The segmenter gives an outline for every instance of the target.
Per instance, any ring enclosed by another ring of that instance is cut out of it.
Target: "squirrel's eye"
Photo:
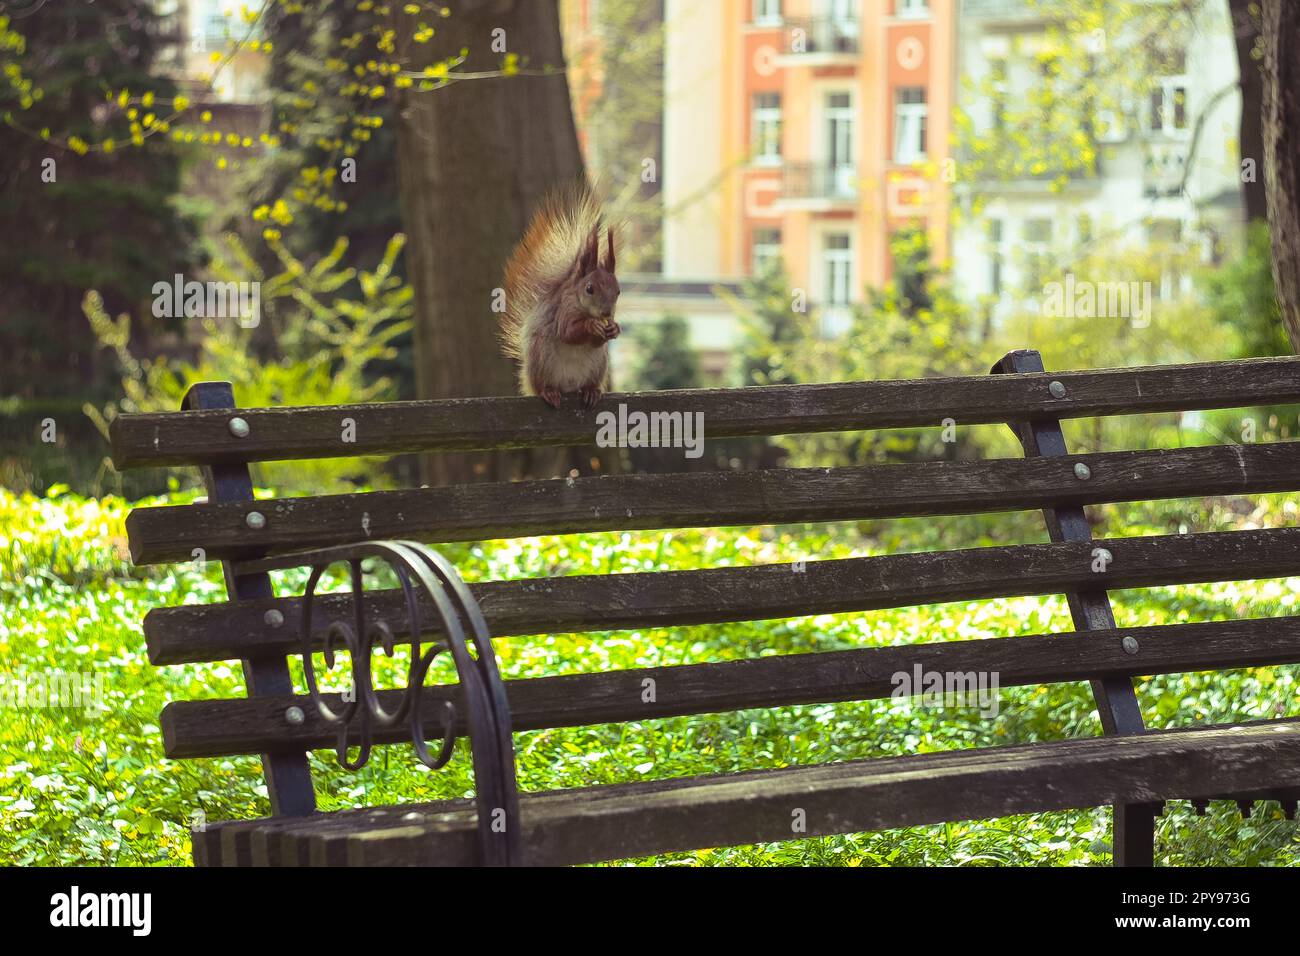
[[[593,294],[594,288],[592,283],[588,283],[585,290],[588,295]]]

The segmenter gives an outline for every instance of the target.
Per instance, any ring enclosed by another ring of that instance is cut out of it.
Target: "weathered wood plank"
[[[286,551],[365,540],[414,539],[428,542],[482,540],[535,534],[809,522],[1005,511],[1199,495],[1274,492],[1300,488],[1300,441],[1268,444],[1107,453],[1049,458],[943,462],[822,469],[774,469],[744,472],[611,476],[469,485],[387,492],[135,509],[126,521],[133,559],[138,565],[190,559],[195,548],[202,548],[209,559],[238,557],[254,551]],[[265,517],[265,527],[249,529],[246,518],[253,511]]]
[[[933,672],[993,676],[999,687],[1300,662],[1300,617],[1119,629],[1096,635],[1046,635],[790,655],[723,662],[567,675],[505,682],[516,731],[651,719],[765,707],[875,699],[892,696],[899,685],[896,675]],[[234,699],[172,702],[164,709],[162,719],[165,753],[174,758],[248,753],[273,745],[315,748],[334,746],[337,736],[305,697],[286,696],[276,699]],[[443,700],[459,701],[459,689],[452,684],[427,687],[422,695],[422,711],[429,740],[444,735]],[[377,743],[406,742],[406,727],[375,729]],[[291,726],[283,718],[288,707],[296,704],[308,715],[303,723]],[[379,693],[387,709],[396,708],[397,692]],[[1123,647],[1125,638],[1138,642],[1133,652]],[[653,701],[644,700],[646,687],[654,687]]]
[[[607,395],[597,410],[585,411],[572,396],[556,411],[534,398],[511,397],[239,410],[250,431],[243,439],[230,434],[230,413],[196,412],[118,416],[109,430],[116,468],[236,461],[287,460],[439,450],[464,450],[595,443],[599,413],[625,404],[630,412],[702,414],[709,438],[901,427],[939,427],[946,417],[960,424],[997,423],[1046,415],[1060,419],[1175,410],[1238,407],[1300,401],[1300,358],[1286,357],[1229,362],[1025,375],[676,391]],[[1059,399],[1048,391],[1053,380],[1066,386]],[[345,419],[355,426],[346,434],[355,440],[345,442]]]
[[[520,795],[525,860],[534,865],[567,865],[710,847],[773,841],[1120,803],[1209,796],[1228,790],[1247,791],[1300,780],[1300,725],[1291,720],[1152,733],[1133,736],[1071,740],[689,778]],[[473,811],[438,804],[421,807],[390,807],[341,821],[322,819],[292,825],[316,861],[360,865],[473,865],[476,861]],[[268,820],[233,825],[275,831],[281,824]],[[801,833],[791,826],[797,817],[806,825]]]
[[[1110,589],[1300,575],[1300,529],[1273,529],[967,549],[807,562],[800,573],[790,564],[700,570],[569,576],[471,584],[493,637],[703,624],[839,613],[998,597],[1058,593],[1095,586],[1101,577]],[[290,655],[300,651],[301,598],[283,598],[267,601],[169,607],[150,610],[144,623],[151,662],[165,664],[237,659],[254,651]],[[366,592],[367,619],[383,618],[398,635],[410,632],[400,590]],[[332,620],[350,620],[350,594],[317,596],[313,638],[318,649]],[[1111,553],[1103,573],[1094,572],[1097,548]],[[268,610],[279,610],[284,622],[276,628],[265,621]],[[439,618],[429,603],[420,616],[429,627]]]

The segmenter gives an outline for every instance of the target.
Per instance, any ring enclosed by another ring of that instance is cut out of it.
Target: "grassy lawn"
[[[132,569],[124,556],[123,518],[130,505],[119,499],[81,499],[52,488],[50,498],[16,497],[0,489],[0,660],[8,678],[52,670],[103,673],[109,708],[101,715],[70,709],[6,707],[0,729],[0,857],[17,864],[189,865],[189,824],[201,813],[208,821],[264,815],[269,810],[257,757],[171,762],[162,758],[158,714],[168,699],[243,696],[238,663],[155,668],[147,662],[139,623],[150,607],[224,600],[219,568]],[[1086,684],[1003,689],[997,717],[884,701],[796,707],[517,734],[518,780],[525,791],[1092,735],[1101,732]],[[1062,597],[1007,599],[765,622],[610,633],[509,638],[495,642],[507,678],[1071,629]],[[837,526],[570,536],[442,547],[469,580],[748,564],[1046,540],[1037,514]],[[1003,864],[1085,865],[1110,863],[1110,811],[1096,809],[694,852],[631,862],[664,865],[824,864],[829,865]],[[1300,714],[1300,667],[1277,667],[1151,678],[1138,684],[1145,716],[1153,728]],[[1157,859],[1165,864],[1296,864],[1300,840],[1275,803],[1260,804],[1254,818],[1242,822],[1233,806],[1215,804],[1204,818],[1178,801],[1159,823]],[[363,772],[342,772],[328,751],[312,755],[322,809],[466,795],[471,789],[463,743],[447,769],[427,772],[406,747],[380,748]],[[1300,578],[1284,580],[1111,592],[1118,624],[1127,626],[1299,613]],[[1097,536],[1294,526],[1299,516],[1293,496],[1100,508]],[[301,573],[284,576],[282,594],[301,586]]]

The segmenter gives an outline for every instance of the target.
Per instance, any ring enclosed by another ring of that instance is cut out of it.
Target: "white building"
[[[1145,248],[1149,244],[1173,242],[1191,250],[1210,248],[1209,238],[1236,229],[1242,221],[1241,176],[1236,140],[1241,109],[1235,45],[1226,3],[1207,2],[1186,33],[1186,42],[1168,74],[1157,78],[1150,91],[1119,97],[1121,109],[1096,117],[1105,130],[1095,176],[1074,176],[1060,192],[1051,190],[1052,170],[1039,177],[959,183],[957,194],[963,209],[953,235],[954,285],[967,301],[985,303],[996,320],[1041,298],[1040,255],[1061,267],[1090,252]],[[961,103],[979,130],[987,131],[995,120],[997,101],[980,90],[987,80],[1003,90],[1008,104],[1022,103],[1042,77],[1037,57],[1046,34],[1046,19],[1023,0],[963,0],[958,46]],[[1157,295],[1166,299],[1187,291],[1187,279],[1175,273],[1162,275]],[[1135,38],[1100,34],[1076,38],[1082,44],[1131,44]]]

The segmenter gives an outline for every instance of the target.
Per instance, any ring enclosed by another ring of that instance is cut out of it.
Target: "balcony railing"
[[[859,50],[859,22],[855,19],[836,17],[821,17],[787,20],[785,24],[785,49],[788,54],[798,55],[809,54],[857,54]]]
[[[857,175],[855,167],[808,163],[788,163],[783,166],[781,199],[809,200],[854,201],[857,197]]]

